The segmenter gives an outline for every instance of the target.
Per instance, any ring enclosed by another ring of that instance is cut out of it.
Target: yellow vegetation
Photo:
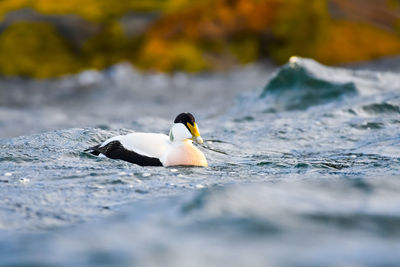
[[[45,14],[76,14],[88,20],[100,22],[104,22],[106,20],[116,18],[130,11],[147,11],[162,10],[166,1],[162,0],[120,0],[116,1],[106,0],[64,0],[60,1],[44,0],[0,0],[0,16],[4,16],[7,12],[29,7],[34,9],[39,12]]]
[[[81,69],[82,65],[65,42],[51,25],[43,23],[19,22],[8,27],[0,36],[0,72],[5,75],[9,75],[32,76],[41,78],[46,77],[56,76],[67,73],[74,72]]]
[[[120,61],[133,59],[132,55],[135,47],[135,43],[130,39],[125,36],[121,27],[119,23],[114,22],[104,26],[102,31],[98,34],[88,39],[84,44],[81,49],[81,54],[87,60],[87,65],[93,68],[100,69],[107,67]]]

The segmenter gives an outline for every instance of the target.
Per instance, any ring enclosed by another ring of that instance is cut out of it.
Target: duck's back
[[[168,146],[169,140],[168,136],[163,134],[149,133],[130,133],[130,134],[118,136],[113,137],[105,141],[100,147],[103,147],[110,143],[115,141],[119,141],[124,148],[130,151],[133,151],[141,155],[151,157],[160,158],[165,152]]]

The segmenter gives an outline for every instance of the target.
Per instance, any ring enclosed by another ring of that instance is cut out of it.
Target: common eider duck
[[[200,135],[194,116],[189,113],[181,113],[176,117],[168,135],[156,133],[146,133],[136,132],[125,135],[121,135],[110,138],[101,144],[90,148],[85,151],[97,156],[102,155],[112,159],[119,159],[142,166],[176,166],[180,165],[195,166],[208,166],[207,160],[202,152],[192,144],[193,140],[197,143],[202,144],[203,140]]]

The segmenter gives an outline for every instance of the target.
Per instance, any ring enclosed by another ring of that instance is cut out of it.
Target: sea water
[[[327,67],[309,59],[292,58],[289,63],[275,70],[255,67],[212,76],[178,74],[172,77],[137,73],[128,66],[120,66],[104,72],[88,72],[57,80],[36,82],[15,79],[1,82],[9,89],[2,89],[0,156],[0,265],[25,266],[274,266],[369,266],[400,266],[400,105],[400,78],[399,73]],[[194,112],[205,144],[199,147],[208,159],[209,167],[141,167],[122,161],[92,156],[82,151],[114,135],[138,131],[167,133],[174,117],[182,111]]]

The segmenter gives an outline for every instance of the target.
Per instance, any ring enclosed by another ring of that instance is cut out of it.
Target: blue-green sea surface
[[[400,105],[400,77],[398,73],[326,67],[310,59],[292,58],[289,63],[275,70],[253,67],[214,77],[176,75],[172,77],[140,74],[125,66],[98,73],[85,73],[60,80],[36,83],[29,86],[46,88],[39,92],[47,94],[49,88],[58,86],[66,90],[51,96],[49,104],[43,99],[24,100],[3,91],[10,101],[0,107],[2,137],[0,143],[0,265],[19,266],[316,266],[400,266]],[[201,148],[210,163],[208,168],[186,167],[141,167],[122,161],[96,157],[82,151],[114,135],[137,131],[168,133],[173,117],[181,111],[193,111],[205,142]],[[7,81],[16,86],[22,81]]]

